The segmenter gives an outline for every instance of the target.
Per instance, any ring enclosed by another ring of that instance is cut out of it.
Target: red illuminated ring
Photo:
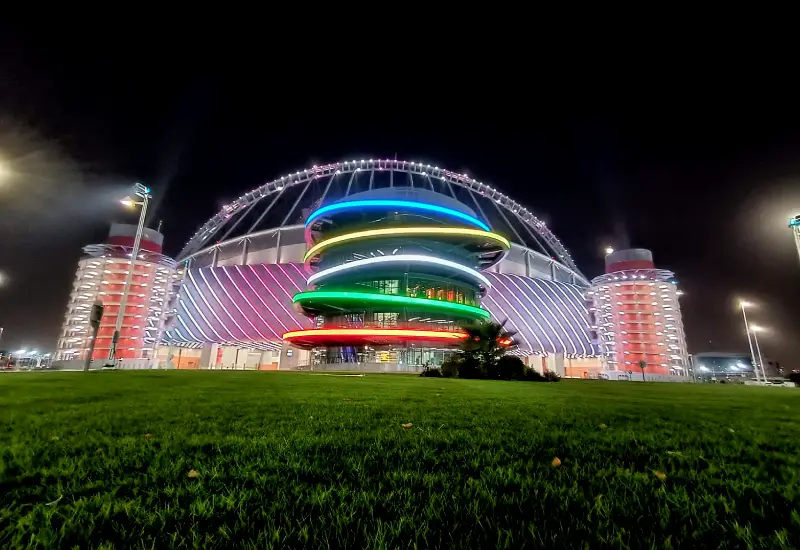
[[[409,340],[447,342],[456,344],[467,337],[466,333],[458,331],[441,331],[418,329],[392,329],[364,328],[356,329],[336,328],[291,331],[284,334],[283,339],[293,343],[298,343],[304,345],[322,344],[323,342],[332,341],[341,342],[346,345],[360,342],[383,341],[391,342]]]

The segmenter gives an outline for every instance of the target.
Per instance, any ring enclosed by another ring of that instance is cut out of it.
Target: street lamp
[[[605,254],[608,255],[614,252],[614,249],[611,247],[609,246],[605,248]]]
[[[763,360],[762,356],[758,342],[757,335],[758,332],[763,332],[766,330],[764,328],[756,325],[751,325],[751,330],[753,333],[753,340],[754,340],[762,375],[764,382],[768,381],[767,380]]]
[[[799,255],[800,255],[800,214],[789,219],[788,226],[792,231],[794,238],[796,247]]]
[[[756,356],[754,352],[752,339],[750,335],[751,333],[750,327],[749,327],[746,315],[746,308],[751,306],[754,304],[743,300],[739,300],[739,305],[742,311],[744,322],[751,354],[751,358],[753,363],[755,376],[756,376],[756,381],[760,383],[760,379],[758,369],[758,365],[756,361]]]
[[[125,205],[131,207],[139,205],[142,207],[133,246],[130,267],[127,273],[124,286],[117,317],[109,355],[109,360],[115,360],[118,340],[124,317],[127,299],[131,284],[135,267],[135,263],[138,258],[141,238],[144,228],[146,213],[148,202],[151,197],[149,188],[137,182],[134,187],[134,194],[143,200],[137,202],[128,196],[120,202]]]

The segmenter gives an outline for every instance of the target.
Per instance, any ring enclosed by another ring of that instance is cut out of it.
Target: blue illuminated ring
[[[389,200],[372,199],[368,200],[358,200],[342,202],[331,204],[318,209],[311,214],[304,225],[307,227],[317,218],[323,215],[342,210],[372,207],[406,208],[438,213],[445,214],[458,219],[465,221],[486,231],[491,231],[490,227],[485,223],[478,219],[468,214],[446,207],[425,203],[402,200]]]

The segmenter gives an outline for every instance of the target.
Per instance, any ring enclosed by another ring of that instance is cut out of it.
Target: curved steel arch
[[[568,251],[561,242],[545,224],[526,208],[496,189],[464,174],[459,174],[439,167],[417,162],[389,159],[361,159],[341,162],[317,166],[280,177],[246,193],[223,207],[221,211],[203,224],[187,242],[178,256],[180,261],[206,245],[216,233],[236,216],[242,216],[233,224],[234,228],[260,200],[295,186],[306,184],[322,178],[329,177],[328,188],[336,175],[372,171],[403,173],[437,179],[445,184],[457,186],[478,194],[490,200],[520,221],[527,230],[542,238],[555,254],[557,260],[577,273],[581,273]],[[516,234],[515,230],[500,209],[501,215]],[[344,196],[349,194],[350,184]],[[302,196],[297,199],[298,203]]]

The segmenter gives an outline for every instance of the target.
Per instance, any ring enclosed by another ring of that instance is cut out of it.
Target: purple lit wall
[[[234,344],[245,346],[257,343],[259,347],[278,348],[283,332],[311,327],[309,319],[295,311],[291,297],[297,292],[305,289],[307,276],[302,264],[287,263],[193,269],[188,272],[178,296],[176,317],[165,336],[165,341],[179,343],[194,342]],[[481,302],[496,321],[506,321],[506,328],[517,332],[516,339],[522,354],[561,353],[583,355],[597,355],[599,349],[591,342],[586,303],[581,288],[574,285],[508,274],[487,273],[493,287]]]
[[[560,353],[580,355],[599,355],[599,349],[591,340],[587,306],[581,287],[570,284],[510,274],[485,273],[494,287],[482,300],[482,306],[492,314],[492,318],[499,322],[506,321],[506,328],[517,332],[515,339],[521,351],[531,353]]]

